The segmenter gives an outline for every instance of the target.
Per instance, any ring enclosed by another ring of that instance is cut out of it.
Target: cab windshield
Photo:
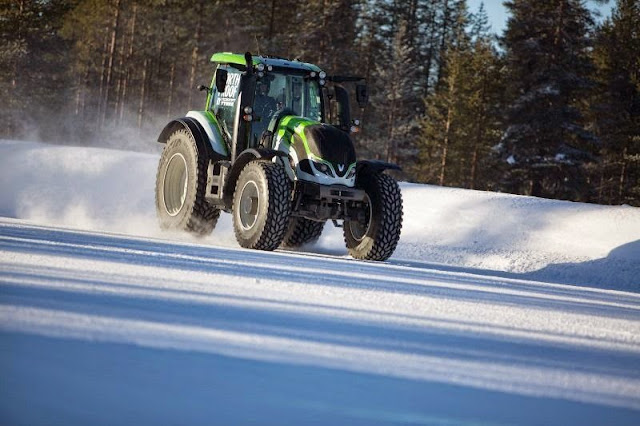
[[[276,72],[271,72],[257,80],[254,102],[254,120],[252,128],[254,142],[259,141],[263,131],[267,129],[271,119],[279,110],[288,109],[296,115],[318,121],[322,121],[321,100],[321,94],[317,80],[311,79],[301,74],[287,74]]]

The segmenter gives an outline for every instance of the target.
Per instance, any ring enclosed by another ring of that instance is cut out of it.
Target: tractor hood
[[[342,170],[338,170],[338,175],[342,175],[342,172],[346,172],[346,168],[356,161],[355,151],[352,141],[347,133],[331,125],[325,124],[314,124],[305,127],[304,132],[309,150],[313,155],[331,163],[333,165]]]
[[[354,146],[349,135],[345,132],[331,125],[301,117],[287,116],[280,120],[277,134],[281,149],[285,148],[299,166],[300,170],[309,174],[318,175],[317,170],[322,175],[343,179],[347,178],[347,174],[354,175],[356,158]],[[289,146],[285,147],[282,142],[288,142]]]

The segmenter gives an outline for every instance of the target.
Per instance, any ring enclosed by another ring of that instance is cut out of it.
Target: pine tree
[[[103,124],[106,112],[107,105],[106,101],[110,45],[113,44],[114,50],[111,60],[115,55],[115,41],[112,36],[113,29],[110,24],[113,20],[114,14],[120,12],[114,10],[114,3],[110,0],[88,0],[80,3],[64,17],[63,26],[58,33],[71,44],[69,71],[72,75],[75,105],[73,110],[76,119],[73,123],[78,127],[79,133],[96,132]]]
[[[503,61],[495,47],[495,37],[491,31],[484,5],[481,3],[478,12],[472,15],[470,36],[472,43],[473,54],[468,69],[468,84],[470,88],[468,98],[470,114],[467,118],[470,126],[469,137],[464,151],[470,153],[469,166],[464,179],[464,186],[473,189],[490,187],[490,175],[492,171],[489,160],[490,149],[499,142],[502,125],[502,117],[504,89]]]
[[[467,75],[472,56],[470,41],[468,36],[461,28],[454,42],[448,45],[441,71],[440,81],[434,92],[427,97],[426,104],[426,114],[422,122],[423,140],[421,144],[420,166],[418,170],[422,179],[442,185],[448,184],[453,185],[459,184],[460,170],[453,170],[460,164],[452,159],[458,157],[456,153],[463,141],[469,138],[467,118],[469,89]]]
[[[383,139],[384,152],[382,157],[391,163],[405,162],[414,155],[411,142],[418,128],[417,118],[412,107],[412,100],[415,96],[413,91],[416,80],[416,70],[412,63],[412,49],[404,42],[407,34],[407,26],[405,22],[401,22],[398,31],[395,35],[389,59],[382,65],[378,65],[376,71],[383,90],[377,93],[375,101],[379,116],[383,118],[381,122],[380,135]]]
[[[0,134],[12,137],[24,136],[31,137],[39,137],[32,131],[37,129],[40,134],[51,134],[54,129],[64,129],[64,123],[56,119],[55,113],[65,109],[64,101],[68,84],[65,74],[66,48],[65,42],[56,34],[62,23],[62,18],[71,6],[70,1],[60,0],[39,1],[15,0],[0,0],[0,7],[0,81],[0,95],[4,103],[0,112]]]
[[[511,14],[504,39],[511,99],[506,120],[507,128],[503,137],[500,152],[504,167],[503,188],[510,191],[542,196],[575,199],[584,199],[589,195],[582,163],[592,160],[596,139],[586,128],[579,104],[592,84],[590,77],[592,67],[589,57],[590,42],[589,33],[594,23],[582,0],[513,0],[505,3]]]
[[[416,180],[444,185],[451,185],[473,188],[482,187],[485,179],[485,160],[491,146],[496,144],[498,139],[501,84],[499,57],[493,46],[493,37],[488,26],[486,14],[482,6],[478,13],[471,16],[470,25],[466,24],[465,14],[459,14],[461,21],[457,26],[458,32],[457,37],[447,47],[443,64],[441,81],[425,100],[426,111],[421,122],[422,137],[419,143],[420,151],[420,162],[414,170],[414,176]],[[470,32],[463,30],[470,26]]]

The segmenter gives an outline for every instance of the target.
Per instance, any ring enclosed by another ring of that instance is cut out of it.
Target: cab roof
[[[270,65],[275,68],[287,68],[297,70],[321,72],[320,68],[313,64],[297,61],[291,61],[286,59],[269,57],[257,56],[253,55],[252,58],[253,65],[257,65],[261,63],[266,66]],[[243,54],[240,54],[228,52],[221,52],[213,54],[210,60],[212,62],[230,64],[234,64],[246,66],[246,62]]]

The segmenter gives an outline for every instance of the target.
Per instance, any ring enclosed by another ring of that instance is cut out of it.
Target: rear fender
[[[200,125],[206,134],[213,150],[221,155],[225,156],[229,156],[229,150],[221,133],[217,119],[211,112],[205,111],[189,111],[186,117],[196,120]]]
[[[228,155],[225,148],[222,153],[221,151],[219,143],[214,143],[218,150],[214,149],[214,144],[212,144],[207,132],[201,123],[193,117],[183,117],[172,121],[165,126],[158,138],[158,143],[167,143],[169,136],[177,130],[183,129],[190,133],[196,142],[200,151],[207,153],[209,159],[213,161],[218,161],[228,159]]]

